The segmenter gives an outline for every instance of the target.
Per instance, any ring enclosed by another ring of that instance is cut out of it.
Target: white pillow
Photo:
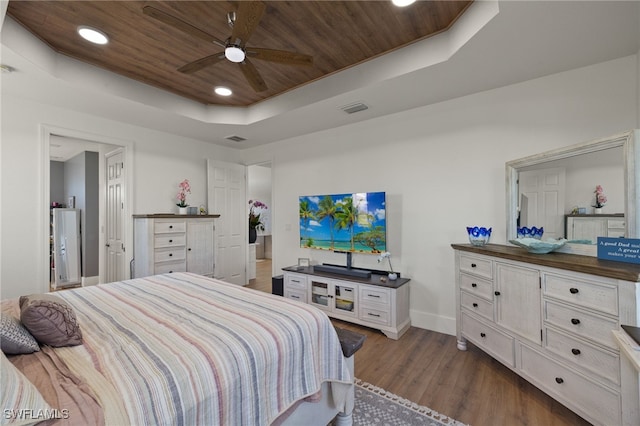
[[[46,402],[44,398],[32,383],[8,360],[3,352],[0,357],[0,425],[30,425],[51,418],[54,413],[52,409]]]

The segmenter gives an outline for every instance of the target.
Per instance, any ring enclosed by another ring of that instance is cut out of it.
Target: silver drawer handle
[[[301,281],[297,280],[292,279],[291,281],[297,283],[301,283],[299,282]]]
[[[380,316],[379,314],[368,313],[369,316],[377,317],[381,317]]]
[[[292,295],[291,298],[298,299],[299,299],[299,297],[295,295]]]
[[[368,297],[380,298],[382,296],[377,295],[367,294]]]

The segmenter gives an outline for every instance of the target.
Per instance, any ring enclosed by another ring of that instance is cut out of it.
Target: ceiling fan
[[[243,1],[239,3],[237,12],[229,12],[226,19],[232,30],[230,37],[223,41],[192,25],[155,7],[147,5],[143,7],[143,13],[166,24],[170,25],[186,33],[222,47],[224,51],[190,62],[177,70],[184,73],[193,73],[197,71],[226,59],[238,64],[246,79],[256,92],[266,91],[267,85],[249,58],[293,65],[312,65],[313,57],[300,53],[271,49],[248,47],[246,45],[253,32],[257,27],[266,9],[266,5],[260,1]]]

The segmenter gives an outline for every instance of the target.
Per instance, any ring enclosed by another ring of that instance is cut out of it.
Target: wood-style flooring
[[[360,379],[462,422],[476,426],[573,426],[590,425],[586,421],[471,344],[467,351],[459,351],[456,346],[456,337],[412,326],[403,337],[396,341],[388,338],[379,331],[333,319],[335,325],[365,334],[367,338],[362,348],[355,355],[355,375]],[[247,287],[271,293],[271,261],[267,259],[257,263],[257,276]]]

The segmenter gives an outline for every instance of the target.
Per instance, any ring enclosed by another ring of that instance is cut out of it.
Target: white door
[[[124,159],[124,149],[119,149],[106,155],[107,173],[106,221],[106,253],[105,260],[106,282],[120,281],[126,279],[126,265],[124,233],[124,204],[125,200],[124,189],[125,184]]]
[[[520,226],[535,227],[544,227],[543,239],[550,238],[564,238],[564,211],[565,189],[565,169],[561,168],[551,168],[553,169],[536,170],[520,172],[518,180],[519,184],[519,199],[523,200],[523,194],[527,202],[520,206],[527,209],[520,212],[521,221]]]
[[[240,285],[247,285],[246,273],[248,218],[246,192],[246,167],[239,164],[207,160],[208,182],[208,213],[213,214],[220,214],[220,218],[216,221],[216,246],[215,277],[228,282]]]

